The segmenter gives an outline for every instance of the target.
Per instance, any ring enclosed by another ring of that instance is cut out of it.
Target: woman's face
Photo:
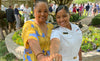
[[[34,12],[35,18],[38,23],[45,23],[48,17],[48,9],[46,4],[44,3],[39,3],[35,8]]]
[[[61,10],[57,12],[56,16],[56,20],[58,24],[59,25],[63,27],[67,27],[65,26],[69,25],[69,20],[70,16],[69,13],[68,13],[63,9],[61,9]]]
[[[18,5],[15,7],[18,8]]]

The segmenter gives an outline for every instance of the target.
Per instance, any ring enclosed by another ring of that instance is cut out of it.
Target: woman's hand
[[[57,55],[55,58],[55,61],[62,61],[62,55],[58,54]]]
[[[52,61],[62,61],[62,55],[58,54],[53,54],[55,55],[51,55],[51,57]]]
[[[52,57],[46,56],[45,56],[42,54],[38,56],[37,59],[39,61],[52,61]]]

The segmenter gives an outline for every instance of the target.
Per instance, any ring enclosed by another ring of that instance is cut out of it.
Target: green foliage
[[[72,16],[71,14],[70,20],[71,22],[75,22],[79,20],[79,14],[73,14]]]
[[[23,26],[24,22],[24,16],[21,15],[21,28]]]
[[[89,42],[87,43],[84,42],[81,47],[83,49],[81,50],[85,52],[93,50],[93,46],[92,43]]]
[[[86,18],[86,16],[82,16],[78,18],[81,19],[79,20]]]
[[[89,51],[90,51],[97,48],[98,47],[100,47],[100,29],[98,29],[92,26],[89,27],[89,32],[84,34],[83,35],[83,39],[82,44],[81,48],[82,46],[82,51],[86,52]]]
[[[3,40],[4,41],[0,41],[0,56],[4,55],[8,52],[6,46],[5,45],[5,41]]]
[[[21,15],[21,28],[24,24],[24,16]],[[30,16],[30,19],[34,19],[35,18],[32,13]]]
[[[81,4],[86,3],[90,1],[91,2],[95,2],[95,0],[75,0],[73,3]]]
[[[88,0],[91,2],[95,2],[97,0]]]
[[[6,41],[2,40],[0,42],[0,61],[16,61],[16,58],[12,53],[8,53],[8,51],[6,47],[5,42]],[[19,60],[17,59],[18,61],[22,61],[24,60]]]
[[[23,41],[21,37],[21,35],[22,29],[18,30],[20,31],[15,32],[12,38],[15,43],[19,45],[24,46]]]
[[[34,19],[35,18],[32,13],[30,16],[30,19]]]
[[[4,18],[5,23],[8,24],[8,22],[6,18]]]
[[[13,57],[14,58],[16,57],[11,53],[7,53],[9,54],[5,54],[7,55],[3,57],[8,61],[12,61]]]
[[[100,25],[100,14],[99,14],[93,18],[91,23],[93,24],[91,25]]]
[[[89,2],[87,1],[89,0],[74,0],[76,1],[72,3],[75,3],[80,4],[85,3]]]

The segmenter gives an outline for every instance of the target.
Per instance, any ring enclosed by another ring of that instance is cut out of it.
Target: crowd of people
[[[14,31],[20,29],[21,27],[20,26],[21,24],[20,23],[21,23],[21,20],[20,19],[21,19],[21,14],[19,13],[19,9],[18,9],[19,7],[18,4],[15,4],[13,7],[12,5],[9,5],[9,8],[3,11],[3,10],[1,10],[1,8],[0,8],[0,11],[2,11],[0,12],[0,16],[1,16],[0,19],[2,19],[0,22],[1,24],[0,24],[0,32],[2,32],[0,33],[1,34],[1,39],[3,39],[3,40],[5,39],[3,29],[6,31],[6,34],[11,33],[12,29],[14,29]],[[23,12],[23,16],[24,16],[24,24],[25,22],[30,19],[30,16],[29,16],[31,12],[31,10],[29,9],[28,4],[25,5],[24,9],[22,11]],[[6,20],[3,19],[6,18]],[[4,25],[5,23],[6,25]],[[1,12],[3,12],[1,13]],[[2,13],[4,13],[2,14]],[[3,15],[3,14],[5,14]],[[6,20],[8,20],[6,21]]]
[[[79,4],[79,5],[78,4],[73,4],[73,5],[71,5],[69,9],[70,11],[75,13],[78,12],[81,17],[84,14],[85,16],[90,16],[92,15],[95,16],[96,14],[100,13],[100,3],[87,3],[87,4]],[[84,13],[85,13],[85,14]]]
[[[100,3],[88,3],[86,4],[71,4],[69,8],[70,12],[77,13],[78,13],[80,17],[81,15],[82,17],[83,13],[86,13],[83,15],[88,16],[94,15],[94,16],[99,13],[100,13]],[[55,12],[57,7],[59,6],[56,4],[51,4],[49,7],[49,11],[51,12]]]

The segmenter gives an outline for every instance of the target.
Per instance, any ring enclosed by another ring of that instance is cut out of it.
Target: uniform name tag
[[[68,34],[68,32],[63,32],[63,34]]]

